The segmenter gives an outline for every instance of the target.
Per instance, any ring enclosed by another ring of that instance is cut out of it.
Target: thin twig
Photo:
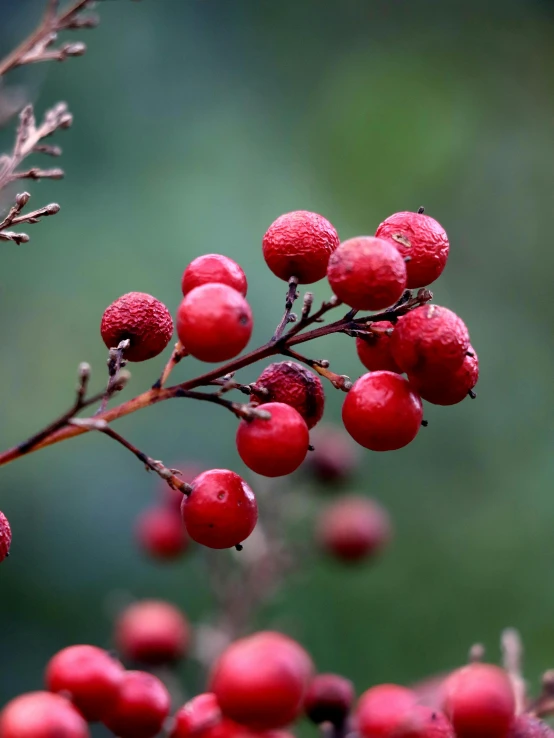
[[[289,280],[289,285],[285,302],[285,312],[274,333],[271,340],[271,343],[277,342],[281,338],[288,323],[291,322],[291,311],[295,301],[298,296],[297,288],[298,286],[298,277],[292,276]]]
[[[165,384],[174,368],[180,363],[182,359],[189,355],[179,340],[175,345],[173,352],[164,369],[159,379],[152,385],[152,389],[161,389]]]
[[[110,349],[109,356],[107,361],[109,378],[104,396],[100,407],[96,414],[99,415],[104,412],[111,397],[117,392],[122,390],[125,386],[130,375],[121,373],[126,364],[124,357],[125,350],[129,348],[130,344],[130,339],[123,339],[116,348]]]

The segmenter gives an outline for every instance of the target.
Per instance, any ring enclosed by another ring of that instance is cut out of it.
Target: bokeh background
[[[396,530],[394,544],[376,565],[345,568],[321,558],[299,567],[275,600],[253,616],[252,627],[280,624],[309,648],[321,670],[335,670],[352,677],[359,691],[382,680],[408,682],[462,662],[471,643],[482,641],[495,661],[502,627],[518,626],[527,647],[527,676],[533,681],[554,662],[554,381],[552,216],[554,185],[554,3],[525,0],[371,0],[145,0],[139,3],[114,0],[99,3],[102,26],[81,36],[90,49],[84,59],[23,70],[9,78],[42,110],[61,99],[69,101],[76,125],[59,136],[67,178],[63,182],[31,184],[32,203],[60,202],[61,214],[30,228],[29,245],[1,244],[0,297],[0,445],[14,445],[47,423],[71,402],[78,362],[90,361],[95,388],[104,384],[106,352],[98,332],[105,305],[127,290],[152,292],[174,310],[179,303],[181,270],[203,252],[221,252],[238,260],[247,272],[256,324],[252,347],[270,335],[282,311],[284,285],[267,271],[261,255],[261,236],[278,214],[295,209],[312,209],[330,218],[343,238],[373,231],[389,213],[423,206],[447,228],[452,255],[443,277],[433,287],[436,299],[465,317],[482,364],[477,400],[451,408],[427,407],[429,425],[409,448],[390,454],[367,453],[351,490],[373,496],[389,508]],[[181,606],[195,623],[209,618],[213,602],[205,583],[205,561],[199,551],[173,566],[154,566],[138,554],[131,529],[138,512],[155,500],[159,485],[129,454],[108,439],[91,434],[0,468],[0,506],[13,522],[13,555],[0,568],[0,704],[22,691],[40,687],[44,663],[55,650],[70,643],[88,642],[109,646],[113,604],[127,597],[166,597]],[[151,456],[173,463],[188,459],[245,473],[234,446],[235,419],[220,408],[175,400],[119,421],[117,428]],[[34,26],[43,2],[0,0],[2,52]],[[311,355],[330,357],[333,370],[356,377],[362,373],[351,338],[336,336],[312,345]],[[126,396],[141,392],[159,373],[163,359],[134,367]],[[327,420],[338,422],[343,395],[327,387]],[[176,377],[193,376],[200,367],[190,360],[179,367]],[[193,665],[181,670],[188,689],[195,689]],[[299,475],[286,482],[306,496],[306,482]],[[1,132],[4,149],[10,146],[13,125]],[[324,282],[315,288],[317,300],[330,294]],[[239,376],[253,382],[259,370],[252,368]]]

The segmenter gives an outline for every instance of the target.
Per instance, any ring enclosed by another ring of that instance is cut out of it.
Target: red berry
[[[449,241],[446,233],[440,224],[429,216],[421,213],[407,212],[399,212],[392,215],[379,225],[375,236],[382,238],[390,239],[403,257],[411,257],[407,264],[407,287],[411,289],[427,286],[437,279],[443,271],[447,261],[449,250]]]
[[[339,726],[348,715],[355,698],[354,688],[351,681],[335,674],[320,674],[314,677],[310,684],[304,700],[304,710],[311,721],[317,724],[327,721]]]
[[[357,561],[376,554],[389,542],[391,535],[390,519],[386,511],[378,503],[363,497],[350,496],[341,498],[336,502],[324,509],[318,521],[318,539],[322,548],[331,555],[341,560],[348,561]]]
[[[8,520],[4,514],[0,511],[0,564],[8,556],[11,544],[12,536],[11,528]]]
[[[409,381],[423,399],[431,403],[443,406],[457,404],[467,397],[469,391],[473,389],[479,378],[479,368],[478,357],[471,345],[462,363],[456,370],[443,370],[414,372],[409,374]]]
[[[109,348],[116,348],[120,342],[126,339],[130,339],[130,346],[124,353],[125,359],[132,362],[140,362],[153,358],[162,352],[168,344],[173,334],[173,321],[170,313],[163,303],[150,295],[139,292],[132,292],[122,296],[105,309],[101,323],[101,334],[105,344]]]
[[[551,727],[541,720],[533,716],[524,713],[515,718],[507,734],[507,738],[554,738],[554,732]]]
[[[463,321],[449,309],[432,304],[416,308],[400,318],[392,335],[391,348],[394,359],[402,370],[408,373],[417,373],[425,371],[437,371],[456,370],[463,362],[470,345],[468,331]]]
[[[257,521],[258,513],[256,499],[251,489],[241,477],[232,471],[221,469],[214,469],[201,474],[193,481],[190,495],[184,497],[181,510],[184,522],[190,537],[197,542],[210,548],[220,549],[233,547],[243,542],[252,532]]]
[[[392,684],[383,684],[371,688],[361,695],[356,712],[356,720],[359,731],[364,738],[388,738],[393,735],[407,713],[413,709],[416,703],[416,696],[410,689]]]
[[[394,738],[456,738],[452,725],[442,712],[434,710],[427,706],[419,705],[415,705],[404,713],[394,732]]]
[[[216,696],[212,693],[205,693],[196,696],[181,707],[175,715],[173,728],[170,734],[169,738],[191,738],[199,735],[218,725],[222,720],[222,714]]]
[[[423,415],[421,400],[407,380],[398,374],[386,371],[377,371],[363,376],[356,381],[347,395],[343,405],[342,416],[346,430],[361,446],[376,451],[395,450],[404,447],[414,439],[420,428]]]
[[[215,694],[224,715],[234,721],[257,730],[265,730],[282,727],[293,721],[300,713],[306,688],[311,675],[312,666],[309,656],[297,642],[278,633],[262,632],[237,640],[228,647],[215,664],[210,680],[210,688]]]
[[[263,238],[263,256],[270,270],[278,277],[286,281],[296,276],[301,284],[308,284],[319,281],[325,276],[330,255],[339,246],[339,238],[334,226],[322,216],[308,211],[295,211],[283,215],[273,222]]]
[[[247,280],[243,270],[235,261],[223,255],[217,254],[206,254],[196,258],[188,265],[183,274],[182,281],[182,291],[184,295],[200,285],[211,283],[227,284],[245,297],[247,292]]]
[[[327,276],[333,292],[341,301],[358,310],[381,310],[394,304],[402,295],[406,287],[406,266],[404,260],[395,247],[388,241],[373,237],[356,237],[343,242],[330,257],[327,272]]]
[[[450,675],[444,684],[444,710],[453,725],[457,738],[505,738],[514,717],[515,707],[514,693],[511,682],[505,671],[495,665],[474,663],[457,670]]]
[[[189,545],[189,538],[178,510],[174,508],[161,506],[148,509],[137,519],[136,534],[140,547],[149,555],[160,560],[169,560],[178,558],[185,552]],[[179,506],[183,497],[183,493],[179,492]]]
[[[260,418],[240,421],[236,437],[238,453],[245,464],[253,471],[264,476],[273,477],[288,475],[297,469],[304,460],[308,452],[309,440],[308,426],[302,417],[292,406],[279,402],[271,402],[264,405],[263,409],[272,414],[270,419]]]
[[[391,348],[391,336],[386,332],[394,329],[393,323],[386,321],[382,321],[371,325],[372,332],[365,336],[356,338],[356,346],[359,359],[366,368],[371,371],[383,370],[401,373],[401,370],[396,363],[392,355]]]
[[[251,310],[245,298],[236,290],[224,284],[210,283],[195,288],[184,297],[177,311],[177,332],[180,340],[190,354],[201,361],[212,362],[225,361],[234,357],[244,349],[248,342],[252,333],[253,323]]]
[[[181,506],[183,498],[183,493],[171,487],[164,481],[159,488],[163,499],[163,503],[172,510],[177,511],[180,515]],[[178,476],[184,483],[191,484],[195,477],[202,473],[204,470],[201,466],[187,462],[181,465],[176,465],[180,472]]]
[[[47,665],[45,679],[47,688],[52,692],[66,693],[85,719],[89,722],[99,721],[115,702],[124,672],[123,666],[107,652],[102,649],[89,645],[76,645],[64,649],[54,655]]]
[[[117,647],[125,660],[155,665],[174,662],[185,655],[190,643],[190,628],[187,620],[179,609],[165,601],[147,600],[130,605],[118,618],[115,630],[115,639]]]
[[[272,402],[284,403],[294,408],[304,419],[309,429],[315,426],[323,417],[325,399],[323,386],[318,376],[305,367],[293,361],[285,361],[269,365],[262,373],[256,382],[254,387],[265,389],[265,394],[253,390],[253,397],[261,404]]]
[[[0,737],[5,738],[59,738],[89,738],[89,732],[88,727],[84,719],[69,701],[60,695],[38,691],[25,694],[15,698],[5,706],[0,714]]]
[[[116,735],[120,738],[154,738],[160,731],[170,711],[170,695],[163,683],[156,677],[145,672],[137,671],[129,671],[124,674],[123,681],[115,704],[103,720],[104,724]]]
[[[315,430],[312,439],[314,450],[306,457],[306,464],[311,472],[318,481],[325,484],[333,484],[349,479],[355,471],[359,461],[359,450],[357,446],[341,427],[325,426]]]

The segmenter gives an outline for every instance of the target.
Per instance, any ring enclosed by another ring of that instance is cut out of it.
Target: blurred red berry
[[[506,738],[554,738],[554,732],[552,728],[540,719],[531,715],[525,713],[516,717],[512,723]]]
[[[447,308],[431,304],[414,309],[399,319],[391,338],[391,348],[394,359],[402,370],[408,373],[431,371],[454,371],[462,365],[470,344],[468,329],[460,318]]]
[[[376,451],[386,451],[400,449],[412,441],[420,429],[423,414],[421,400],[407,380],[398,374],[386,371],[377,371],[363,376],[356,381],[347,395],[343,406],[342,417],[346,430],[363,447]]]
[[[324,509],[319,518],[317,529],[317,535],[320,546],[332,556],[345,561],[358,561],[377,554],[389,542],[391,535],[390,519],[386,511],[377,503],[365,497],[348,496],[340,499]]]
[[[313,428],[321,419],[324,411],[325,397],[322,383],[319,377],[307,368],[293,361],[285,361],[270,364],[262,373],[256,381],[252,396],[261,404],[272,402],[284,403],[294,408],[304,419],[309,429]],[[265,392],[257,392],[255,387],[265,389]]]
[[[428,215],[414,212],[399,212],[392,215],[380,224],[376,232],[376,237],[390,239],[403,257],[410,257],[407,265],[407,287],[411,289],[429,285],[438,278],[444,269],[447,261],[449,250],[449,241],[446,233],[440,224]]]
[[[247,280],[243,270],[237,263],[228,257],[218,254],[205,254],[194,259],[186,268],[182,277],[182,291],[184,296],[195,288],[204,284],[213,283],[227,284],[245,297],[247,292]]]
[[[117,620],[115,628],[115,640],[117,648],[125,660],[155,665],[175,662],[185,655],[190,643],[190,627],[184,614],[175,606],[165,601],[145,600],[133,604],[124,610]]]
[[[273,222],[263,238],[263,256],[270,270],[278,277],[286,281],[296,276],[301,284],[315,283],[325,276],[330,255],[339,245],[338,234],[330,222],[320,215],[307,211],[295,211],[283,215]]]
[[[164,560],[171,560],[180,557],[188,548],[190,541],[178,509],[174,507],[164,507],[158,506],[146,510],[139,516],[136,526],[136,535],[141,549],[154,558]],[[179,491],[179,506],[182,501],[183,494]]]
[[[236,437],[238,453],[245,464],[256,473],[270,477],[276,477],[290,474],[297,469],[304,460],[308,451],[309,441],[308,427],[300,414],[292,406],[279,402],[271,402],[264,405],[263,409],[272,414],[270,419],[258,418],[240,421]]]
[[[48,692],[37,691],[21,695],[8,703],[0,713],[0,734],[1,738],[78,738],[90,738],[89,730],[85,721],[74,706],[62,696]]]
[[[132,362],[140,362],[153,358],[162,352],[168,344],[173,334],[173,321],[170,313],[163,303],[150,295],[139,292],[132,292],[122,296],[105,309],[101,323],[101,334],[105,344],[109,348],[116,348],[122,340],[130,339],[130,346],[124,353],[125,359]]]
[[[0,564],[9,554],[12,538],[11,528],[7,517],[0,510]]]
[[[315,429],[311,439],[315,449],[307,455],[305,465],[314,476],[318,482],[331,485],[347,480],[354,474],[359,461],[359,452],[358,447],[347,433],[345,433],[342,427],[336,427],[328,425]]]
[[[414,705],[403,714],[401,719],[394,731],[394,738],[456,738],[452,725],[444,714],[427,706],[421,705]]]
[[[171,509],[177,511],[180,515],[181,506],[183,498],[183,492],[170,487],[164,480],[159,488],[164,504]],[[187,484],[191,484],[195,478],[205,470],[200,466],[186,461],[185,463],[176,465],[179,470],[178,478]]]
[[[116,703],[103,719],[104,725],[120,738],[154,738],[160,731],[170,711],[170,695],[163,683],[156,677],[145,672],[137,671],[127,671],[124,675]]]
[[[77,645],[65,648],[53,656],[47,664],[45,679],[47,688],[52,692],[66,693],[85,719],[89,722],[99,721],[116,700],[119,687],[121,683],[124,671],[123,665],[104,650],[90,645]]]
[[[319,674],[311,681],[304,700],[304,710],[309,719],[316,724],[329,721],[335,725],[341,725],[349,713],[355,698],[355,691],[351,681],[339,675],[333,674]]]
[[[356,338],[356,347],[359,359],[366,368],[371,371],[383,370],[401,373],[401,369],[399,368],[392,355],[391,348],[391,338],[393,337],[386,332],[394,328],[393,324],[387,320],[382,322],[374,323],[371,327],[373,331],[366,336]]]
[[[514,717],[515,707],[514,693],[510,679],[504,670],[494,665],[479,663],[472,663],[453,672],[444,683],[444,710],[453,725],[457,738],[505,738]]]
[[[341,243],[331,256],[328,264],[327,275],[331,287],[335,295],[343,302],[353,308],[360,310],[380,310],[391,306],[401,297],[406,287],[406,266],[402,257],[394,246],[388,241],[373,237],[356,237]]]
[[[240,476],[230,470],[214,469],[202,473],[193,481],[190,495],[184,497],[181,510],[184,523],[191,538],[197,542],[210,548],[220,549],[233,547],[243,542],[252,532],[257,521],[258,513],[256,499],[251,489]]]
[[[222,714],[216,696],[212,693],[205,693],[196,696],[183,705],[177,712],[174,717],[174,725],[168,738],[189,738],[203,734],[220,723],[222,719]]]
[[[456,404],[462,401],[475,386],[479,377],[479,365],[477,355],[471,344],[461,365],[455,370],[448,369],[431,371],[425,369],[420,372],[410,372],[409,381],[422,398],[431,403],[444,406]]]
[[[382,684],[371,688],[364,692],[359,699],[355,715],[358,728],[363,738],[391,738],[404,719],[407,713],[413,709],[417,700],[416,695],[408,688],[392,684]]]
[[[251,309],[243,296],[236,290],[224,284],[210,283],[195,288],[184,297],[177,311],[177,332],[180,340],[190,354],[201,361],[210,362],[224,361],[233,358],[245,348],[251,336],[253,325]]]

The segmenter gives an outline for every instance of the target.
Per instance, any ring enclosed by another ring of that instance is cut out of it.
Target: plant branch
[[[280,340],[286,327],[289,322],[294,322],[291,312],[294,303],[298,296],[297,288],[298,286],[298,278],[293,276],[289,280],[289,285],[286,297],[285,306],[285,312],[274,333],[271,340],[271,344]]]

